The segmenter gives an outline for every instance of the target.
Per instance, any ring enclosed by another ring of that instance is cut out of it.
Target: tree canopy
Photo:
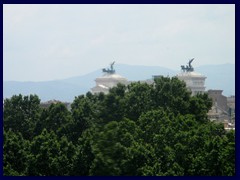
[[[185,83],[174,77],[160,77],[155,79],[153,84],[135,82],[126,86],[119,84],[111,89],[108,94],[93,94],[89,92],[85,95],[77,96],[71,105],[71,110],[67,109],[63,103],[52,104],[46,108],[40,106],[40,100],[37,95],[22,96],[16,95],[4,100],[3,118],[4,122],[4,142],[3,146],[4,154],[4,176],[109,176],[217,176],[230,176],[235,175],[235,131],[225,131],[222,124],[210,122],[206,114],[212,106],[211,101],[207,94],[199,94],[193,97],[187,89]]]

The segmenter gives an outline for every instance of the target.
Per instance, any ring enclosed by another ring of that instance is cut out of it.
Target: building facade
[[[119,75],[114,73],[114,74],[105,73],[102,77],[100,77],[96,78],[95,83],[96,81],[96,86],[91,89],[92,93],[97,93],[104,92],[102,93],[107,94],[109,91],[109,89],[115,86],[119,83],[123,84],[127,84],[128,82],[129,81],[125,78]]]
[[[203,75],[194,71],[194,69],[191,64],[194,59],[194,58],[189,61],[188,65],[184,66],[183,65],[181,66],[182,70],[182,72],[177,75],[178,79],[179,79],[185,82],[187,87],[192,93],[192,95],[195,95],[199,93],[204,93],[205,91],[205,83],[206,77]]]
[[[102,69],[103,73],[104,73],[103,76],[96,78],[95,83],[96,81],[96,86],[92,88],[91,89],[92,93],[94,93],[94,94],[102,92],[102,93],[107,94],[109,91],[109,89],[117,85],[118,83],[125,84],[125,85],[128,84],[128,80],[127,79],[123,77],[118,74],[116,74],[116,72],[113,68],[114,62],[110,64],[110,69]]]

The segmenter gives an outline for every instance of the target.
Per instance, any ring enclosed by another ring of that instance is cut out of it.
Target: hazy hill
[[[22,82],[8,81],[3,83],[3,94],[4,98],[9,97],[10,97],[15,94],[19,94],[20,93],[26,95],[33,94],[37,94],[43,102],[44,101],[45,101],[53,99],[64,101],[72,101],[76,95],[82,94],[83,92],[87,92],[88,88],[85,87],[80,85],[77,85],[61,81],[56,81],[36,82]]]
[[[234,95],[235,93],[235,65],[231,64],[224,64],[220,65],[206,65],[198,67],[195,68],[196,71],[199,72],[204,75],[208,77],[207,78],[205,82],[205,85],[207,89],[215,89],[224,90],[223,93],[226,96]]]
[[[74,97],[85,93],[95,86],[95,79],[102,75],[101,69],[90,73],[83,76],[79,76],[61,80],[40,82],[25,82],[7,81],[3,82],[3,94],[4,98],[10,97],[14,94],[18,94],[20,93],[25,95],[32,94],[37,94],[43,102],[51,99],[55,99],[63,101],[73,101]],[[224,90],[223,94],[227,96],[235,94],[235,65],[231,64],[226,64],[222,65],[207,65],[195,68],[196,71],[207,76],[206,83],[207,89],[220,89]],[[116,64],[115,67],[117,73],[125,77],[129,80],[141,80],[150,79],[153,75],[157,75],[172,76],[176,75],[180,71],[175,71],[167,68],[152,66],[138,66],[132,65]]]

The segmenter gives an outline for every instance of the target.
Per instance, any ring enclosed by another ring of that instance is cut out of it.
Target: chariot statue
[[[109,69],[103,68],[102,71],[110,74],[114,74],[115,72],[114,67],[113,69],[113,64],[114,66],[115,62],[114,60],[111,64],[110,62],[110,69],[108,68]]]
[[[194,59],[195,58],[193,58],[189,60],[188,65],[184,66],[185,65],[181,65],[181,68],[183,72],[193,72],[194,70],[193,66],[191,64]]]

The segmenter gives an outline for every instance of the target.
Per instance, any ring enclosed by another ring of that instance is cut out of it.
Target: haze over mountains
[[[95,82],[94,80],[102,75],[102,70],[100,69],[93,72],[87,74],[83,76],[78,76],[70,78],[59,80],[39,82],[28,82],[6,81],[3,82],[3,97],[8,98],[15,94],[20,94],[26,95],[33,94],[37,94],[40,98],[42,102],[54,99],[62,101],[72,102],[74,99],[74,97],[88,92],[91,88],[95,86]],[[222,64],[220,65],[206,65],[198,67],[195,67],[195,71],[200,73],[206,76],[207,78],[205,82],[206,90],[211,89],[222,89],[225,96],[235,95],[235,64]],[[114,67],[117,73],[131,81],[151,79],[153,75],[161,75],[168,76],[172,77],[180,72],[180,68],[177,70],[172,70],[167,68],[156,66],[144,66],[134,65],[116,64]]]

